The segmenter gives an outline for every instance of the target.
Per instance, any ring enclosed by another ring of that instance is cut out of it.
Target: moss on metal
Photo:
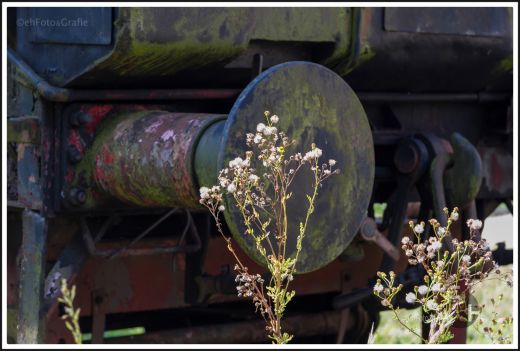
[[[492,70],[492,74],[496,76],[506,73],[511,72],[513,68],[513,59],[512,55],[509,55],[498,62],[498,63]]]
[[[351,9],[347,8],[167,8],[120,8],[114,27],[115,46],[112,51],[92,64],[86,71],[109,72],[128,77],[148,77],[170,75],[183,71],[211,66],[222,66],[245,52],[252,40],[281,42],[333,43],[333,49],[329,56],[324,58],[323,65],[332,66],[347,58],[352,38]]]
[[[248,42],[245,34],[250,26],[246,20],[245,9],[193,8],[180,8],[173,11],[169,9],[139,8],[121,8],[119,18],[115,23],[116,29],[116,46],[110,55],[98,61],[96,69],[113,71],[121,75],[140,76],[169,75],[193,67],[202,67],[212,64],[225,62],[237,56],[245,50]]]
[[[78,166],[76,173],[91,181],[90,186],[94,186],[108,197],[141,207],[170,207],[199,208],[198,197],[192,166],[194,155],[194,146],[204,129],[220,116],[202,114],[174,114],[163,111],[144,111],[146,112],[123,113],[108,119],[102,126],[92,146]],[[91,191],[83,208],[88,208],[96,203]]]
[[[267,109],[280,116],[280,129],[287,131],[288,135],[297,140],[296,150],[306,151],[314,141],[323,150],[323,160],[336,159],[342,172],[339,176],[331,178],[320,190],[314,214],[305,239],[301,259],[297,267],[300,272],[309,272],[320,268],[332,261],[346,248],[356,233],[365,213],[371,193],[374,174],[374,154],[370,128],[360,102],[352,91],[341,78],[322,66],[304,62],[295,62],[276,66],[265,72],[246,88],[231,111],[224,133],[227,139],[222,141],[219,165],[224,166],[231,159],[245,152],[245,133],[252,130],[263,118],[262,112]],[[291,218],[288,245],[290,253],[294,252],[299,221],[303,219],[306,208],[305,192],[311,192],[311,173],[303,171],[294,182],[294,194],[290,202],[289,218]],[[241,247],[258,263],[262,262],[250,237],[243,235],[240,213],[233,206],[229,198],[225,200],[228,210],[225,214],[226,223]]]

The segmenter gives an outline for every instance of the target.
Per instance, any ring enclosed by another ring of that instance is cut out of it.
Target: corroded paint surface
[[[513,195],[513,157],[510,152],[498,147],[479,147],[478,149],[482,162],[482,174],[483,178],[482,185],[479,196],[482,195],[489,197],[490,196],[501,198],[511,198]]]
[[[308,151],[313,141],[323,150],[323,160],[336,159],[341,173],[329,179],[319,191],[315,212],[312,216],[297,269],[301,272],[308,272],[321,268],[339,256],[353,239],[366,212],[372,189],[374,176],[374,154],[372,136],[364,110],[352,89],[336,74],[323,66],[306,62],[293,62],[276,66],[266,71],[251,83],[240,96],[231,111],[225,126],[219,157],[219,167],[226,165],[229,160],[245,152],[245,133],[254,130],[257,123],[263,122],[263,111],[267,109],[280,116],[280,128],[287,131],[288,135],[297,141],[296,147],[289,152]],[[290,210],[288,215],[292,220],[289,225],[288,254],[294,253],[299,223],[303,219],[307,208],[305,195],[311,192],[312,176],[310,171],[303,170],[294,181],[294,194],[289,202]],[[243,235],[244,229],[241,225],[241,215],[227,199],[226,223],[240,246],[254,259],[261,261],[251,237]]]
[[[171,75],[194,68],[209,67],[222,67],[228,62],[244,53],[252,41],[330,43],[334,45],[330,54],[324,58],[324,64],[332,66],[347,57],[351,40],[351,9],[347,8],[133,8],[121,8],[114,24],[115,45],[112,51],[85,69],[86,74],[107,72],[126,77],[148,77]],[[321,30],[315,30],[318,25]]]
[[[27,209],[23,213],[22,218],[23,236],[20,254],[21,260],[20,264],[19,291],[19,301],[17,335],[17,343],[22,344],[32,344],[41,343],[44,337],[43,320],[41,313],[41,309],[43,297],[43,284],[45,273],[45,256],[47,232],[47,221],[39,214]]]
[[[203,114],[190,114],[170,113],[162,111],[148,111],[120,115],[111,119],[104,125],[85,158],[91,165],[93,179],[101,191],[124,202],[145,207],[170,207],[199,208],[198,194],[192,170],[193,148],[204,129],[211,123],[215,116]]]
[[[8,142],[23,143],[38,144],[40,140],[40,119],[36,116],[24,116],[26,117],[12,118],[7,119],[7,138]]]

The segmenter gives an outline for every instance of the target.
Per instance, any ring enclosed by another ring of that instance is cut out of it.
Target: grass
[[[120,329],[105,331],[104,334],[104,339],[111,338],[130,336],[145,334],[145,328],[143,327],[134,327],[132,328]],[[85,333],[83,334],[82,335],[82,342],[89,341],[93,338],[91,333]]]
[[[381,319],[378,327],[375,332],[374,339],[374,344],[419,344],[420,340],[403,327],[394,319],[394,314],[390,311],[385,311],[380,314]],[[490,279],[483,283],[474,294],[478,304],[484,304],[491,307],[490,299],[494,297],[496,301],[499,295],[503,293],[503,299],[497,305],[497,312],[499,317],[511,316],[513,313],[513,289],[507,286],[504,282],[494,279]],[[467,336],[467,343],[472,344],[490,344],[491,340],[481,331],[482,327],[478,327],[476,322],[468,327]],[[402,320],[415,331],[420,332],[420,327],[421,313],[420,309],[404,310],[400,311],[401,320]],[[490,321],[492,319],[492,315],[489,309],[484,308],[481,316]],[[503,331],[505,335],[512,335],[514,326],[510,325]],[[512,265],[501,267],[503,272],[512,271]]]

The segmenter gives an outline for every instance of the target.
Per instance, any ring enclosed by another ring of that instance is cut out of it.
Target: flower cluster
[[[485,239],[481,239],[479,231],[482,227],[482,221],[474,219],[468,220],[466,224],[470,232],[470,239],[461,241],[451,237],[450,226],[459,219],[458,209],[454,208],[450,214],[447,208],[443,210],[447,219],[447,226],[442,226],[436,219],[431,219],[429,223],[433,230],[433,235],[423,241],[422,235],[425,231],[425,222],[416,224],[411,221],[409,225],[415,236],[415,241],[406,236],[402,238],[401,245],[410,265],[422,265],[427,273],[423,278],[424,284],[414,287],[413,291],[406,293],[404,297],[406,303],[420,305],[425,312],[430,313],[430,333],[428,342],[433,343],[443,342],[451,338],[449,328],[456,320],[465,318],[464,314],[467,308],[467,295],[474,292],[475,288],[492,273],[500,274],[498,266],[493,260],[489,245]],[[382,304],[393,310],[397,317],[397,310],[393,304],[394,297],[403,289],[402,285],[394,286],[395,273],[378,272],[379,279],[373,288],[374,294],[380,298]],[[511,282],[509,274],[505,280]]]
[[[267,323],[266,329],[273,340],[278,343],[287,343],[293,337],[281,331],[280,320],[287,304],[294,295],[294,291],[289,290],[289,284],[293,279],[309,219],[314,210],[314,204],[319,188],[324,180],[340,171],[335,168],[336,162],[333,158],[319,165],[319,160],[323,155],[323,151],[313,143],[309,152],[289,154],[289,149],[296,143],[277,127],[280,118],[265,111],[265,122],[257,124],[255,133],[246,133],[246,145],[251,149],[246,151],[243,157],[237,157],[230,161],[227,166],[218,173],[218,185],[200,188],[200,203],[209,209],[215,220],[218,230],[227,242],[227,247],[237,261],[235,268],[238,274],[236,278],[238,297],[252,297],[256,310],[260,312]],[[241,213],[245,230],[243,234],[253,239],[257,250],[263,258],[272,277],[264,289],[264,282],[258,274],[254,275],[249,274],[246,267],[241,263],[231,244],[231,239],[224,234],[219,216],[220,212],[225,211],[223,204],[224,193],[232,200],[233,204]],[[308,167],[313,175],[310,185],[311,195],[307,195],[309,203],[305,218],[298,228],[290,228],[287,216],[288,201],[292,196],[291,186],[299,171]],[[296,232],[296,251],[291,258],[286,255],[287,238],[291,230]],[[263,166],[262,172],[257,171],[256,164]]]
[[[240,272],[241,271],[240,267],[236,264],[235,269],[240,273],[235,276],[235,282],[237,282],[237,286],[236,288],[238,292],[238,296],[247,297],[253,296],[258,285],[263,285],[264,281],[259,274],[252,275],[246,272]]]

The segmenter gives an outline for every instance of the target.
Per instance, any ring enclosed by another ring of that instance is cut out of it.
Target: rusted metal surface
[[[121,247],[113,250],[97,250],[96,244],[103,236],[113,219],[109,218],[93,239],[85,218],[81,219],[82,236],[87,250],[91,256],[104,257],[110,259],[114,259],[115,257],[128,256],[151,255],[171,253],[193,253],[201,249],[201,240],[199,236],[198,231],[193,221],[192,215],[186,210],[186,224],[180,236],[179,241],[172,245],[168,245],[170,241],[165,241],[159,242],[157,246],[152,248],[135,248],[136,244],[140,241],[161,223],[174,213],[178,212],[178,208],[169,211],[156,221],[144,231],[129,242]],[[187,233],[194,243],[186,244]]]
[[[393,245],[378,229],[376,223],[373,218],[367,217],[362,223],[359,230],[362,238],[368,241],[372,241],[378,245],[386,254],[396,261],[398,261],[400,256],[400,252],[395,245]]]
[[[470,102],[479,103],[494,103],[504,101],[510,99],[510,93],[492,93],[488,92],[468,93],[407,93],[385,92],[370,92],[358,91],[357,94],[360,100],[364,103],[374,103],[389,102],[394,103],[398,102],[417,103],[453,102],[460,103],[466,103]]]
[[[38,144],[40,140],[40,119],[36,116],[26,116],[22,117],[12,118],[7,119],[7,142],[19,143],[34,144]]]
[[[320,61],[331,66],[347,58],[352,35],[352,26],[350,22],[350,8],[341,7],[337,8],[248,7],[238,8],[179,8],[121,7],[116,9],[109,8],[57,9],[18,9],[17,18],[22,21],[36,17],[45,19],[59,16],[89,18],[89,26],[79,35],[74,28],[57,27],[52,32],[37,26],[30,31],[24,27],[18,27],[17,45],[13,45],[24,59],[51,83],[57,86],[98,86],[105,85],[124,86],[128,83],[157,82],[179,84],[171,77],[203,70],[206,74],[198,80],[220,78],[232,72],[226,65],[234,60],[245,59],[257,50],[253,43],[262,42],[268,49],[277,48],[277,43],[292,42],[305,44],[308,50],[327,43],[327,50],[322,52]],[[70,98],[65,90],[50,90],[58,98]],[[99,26],[94,36],[89,28],[95,25]],[[41,50],[38,60],[30,53]],[[58,54],[63,58],[59,63],[52,59]],[[271,65],[283,62],[279,59],[271,60]],[[39,34],[39,41],[31,39],[35,34]],[[314,30],[317,22],[321,30]],[[67,43],[67,49],[63,51],[63,43]],[[295,59],[304,59],[300,53]],[[102,16],[100,11],[109,13]]]
[[[388,242],[395,247],[399,247],[400,234],[403,229],[403,225],[406,219],[406,215],[410,193],[415,185],[421,178],[426,171],[430,158],[428,154],[427,149],[423,142],[417,138],[411,137],[401,139],[393,156],[393,161],[394,165],[397,170],[397,186],[390,198],[388,200],[388,211],[385,210],[382,228],[388,222]],[[393,269],[395,265],[394,260],[390,254],[385,251],[379,270],[385,272]],[[394,259],[396,255],[394,250]]]
[[[511,151],[498,147],[479,145],[477,148],[481,158],[482,164],[482,185],[478,194],[477,198],[500,198],[513,199],[513,157]]]
[[[35,209],[41,209],[42,203],[42,193],[40,181],[40,148],[37,146],[29,144],[17,144],[17,151],[18,162],[17,173],[18,177],[17,194],[17,201],[25,206],[25,207]]]
[[[320,270],[315,272],[295,276],[294,280],[290,286],[297,291],[299,296],[317,294],[334,291],[341,291],[342,281],[344,278],[341,273],[344,270],[348,270],[353,271],[352,280],[361,279],[355,283],[362,285],[366,283],[360,275],[359,278],[355,272],[355,266],[362,263],[373,267],[375,258],[371,255],[367,255],[363,262],[346,262],[335,260]],[[211,276],[217,276],[222,273],[222,268],[227,266],[231,270],[235,263],[232,255],[228,252],[225,241],[218,237],[211,239],[208,244],[207,254],[203,264],[202,271]],[[254,261],[241,249],[233,242],[237,254],[242,263],[248,267],[250,272],[261,274],[267,270]],[[234,292],[230,295],[222,291],[218,291],[206,301],[210,304],[241,300]],[[379,256],[379,251],[374,253]],[[315,283],[320,280],[319,284]],[[373,269],[377,269],[376,265]]]
[[[81,316],[91,316],[94,308],[91,291],[103,290],[108,298],[104,302],[105,314],[146,311],[162,309],[184,307],[185,254],[161,254],[149,256],[123,256],[110,260],[97,257],[89,258],[69,283],[77,285],[77,296],[75,300],[75,306],[81,308]],[[60,318],[58,304],[53,304],[46,313],[47,326],[46,343],[56,343],[62,338],[66,339],[70,333],[63,327],[63,322]],[[100,242],[99,247],[104,250],[108,250],[120,247],[121,241]],[[137,244],[137,248],[152,248],[162,244],[156,240],[147,240]],[[171,240],[166,242],[166,246],[176,244]]]
[[[9,206],[28,208],[39,210],[42,208],[42,195],[40,173],[40,155],[41,151],[40,144],[40,122],[38,117],[34,116],[23,116],[25,117],[9,118],[7,125],[7,137],[9,148],[8,157],[10,166],[8,170],[9,180]]]
[[[17,343],[22,344],[35,344],[40,343],[44,340],[45,334],[45,330],[44,317],[42,312],[43,302],[43,286],[45,271],[45,259],[47,232],[47,222],[41,215],[33,211],[26,209],[22,215],[23,239],[20,253],[21,257],[19,276],[19,293],[18,310]]]
[[[104,343],[104,336],[106,317],[106,305],[109,297],[103,289],[99,289],[92,292],[92,343],[95,344]]]
[[[114,101],[121,100],[127,101],[146,100],[200,100],[227,99],[236,97],[240,92],[240,90],[234,89],[130,89],[126,90],[122,89],[97,89],[93,90],[83,89],[74,89],[57,87],[48,82],[36,73],[20,58],[16,52],[8,47],[8,58],[11,64],[15,66],[18,71],[17,74],[20,80],[33,87],[43,99],[50,101],[57,102],[91,101],[106,100],[110,100]]]
[[[92,149],[88,150],[79,167],[84,166],[86,171],[90,171],[100,191],[129,204],[147,207],[167,207],[200,208],[192,166],[194,147],[205,128],[222,117],[217,115],[168,113],[163,111],[147,111],[147,112],[124,114],[111,118],[95,139]],[[91,200],[86,199],[87,206]]]
[[[126,338],[117,338],[106,340],[110,343],[127,344],[135,343],[172,344],[182,343],[187,344],[195,343],[198,344],[217,343],[270,343],[265,331],[265,321],[261,320],[195,327],[157,332]],[[282,321],[283,330],[298,337],[334,334],[338,331],[338,327],[340,318],[340,312],[333,311],[326,312],[288,316]],[[347,323],[347,329],[351,328],[355,322],[351,317]]]
[[[56,301],[56,300],[60,293],[60,283],[61,279],[66,279],[68,282],[75,278],[78,273],[81,269],[83,265],[87,260],[89,256],[84,243],[80,235],[75,235],[61,252],[56,261],[48,273],[45,280],[43,293],[44,295],[44,303],[42,307],[43,311],[48,311]]]

